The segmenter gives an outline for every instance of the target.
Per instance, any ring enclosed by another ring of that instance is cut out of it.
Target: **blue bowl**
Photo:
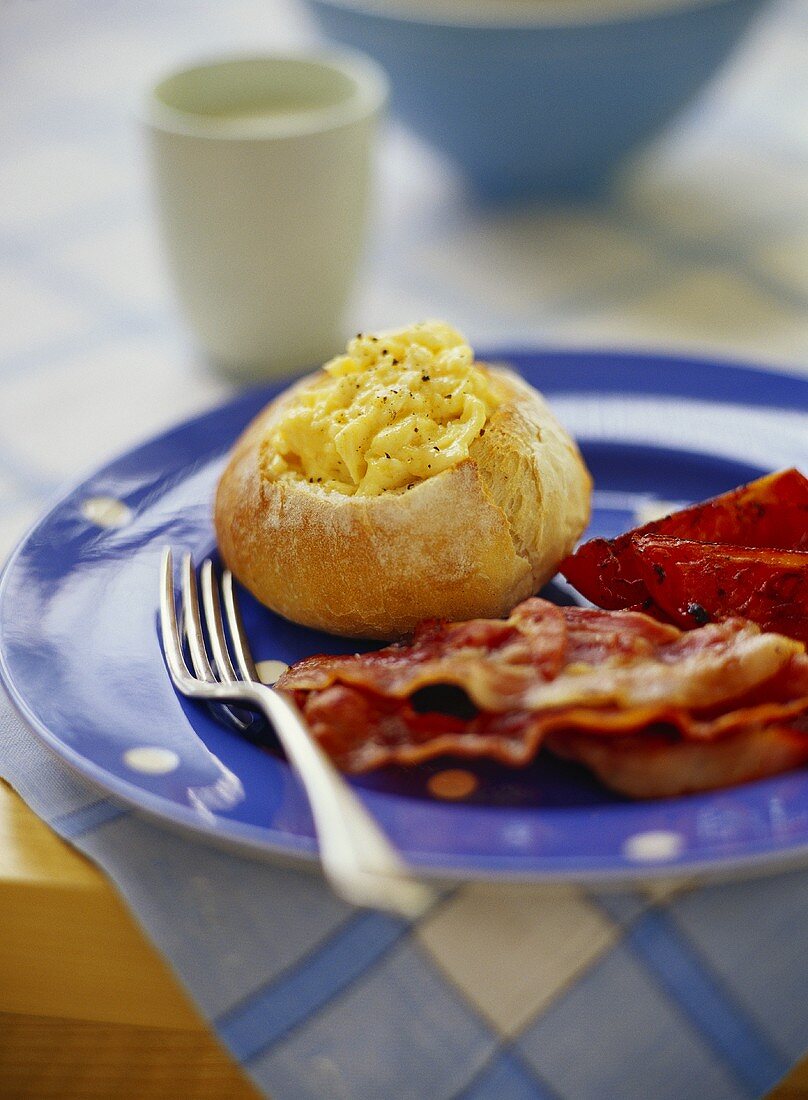
[[[435,0],[391,0],[306,0],[324,34],[339,42],[365,52],[383,64],[392,81],[392,110],[417,133],[444,152],[464,170],[479,193],[486,197],[579,196],[599,190],[625,155],[651,137],[689,101],[728,57],[764,0],[626,0],[618,10],[612,0],[595,7],[582,0],[562,0],[554,5],[538,0]]]

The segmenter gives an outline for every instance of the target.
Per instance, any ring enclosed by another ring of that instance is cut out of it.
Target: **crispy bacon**
[[[462,624],[424,623],[409,645],[397,644],[372,653],[342,657],[311,657],[290,668],[277,686],[294,694],[316,736],[342,769],[359,773],[388,763],[411,764],[441,755],[489,757],[514,766],[531,761],[545,741],[556,752],[587,764],[612,786],[636,796],[653,797],[668,790],[657,774],[666,745],[677,777],[669,785],[692,790],[701,773],[706,785],[722,785],[715,777],[760,774],[767,758],[774,772],[786,761],[808,759],[808,732],[797,727],[808,711],[808,658],[802,644],[735,619],[686,633],[637,613],[561,608],[534,598],[520,605],[506,621],[477,620]],[[644,744],[652,762],[646,783],[623,777],[641,758]],[[727,745],[736,741],[752,764],[728,767]],[[781,748],[766,758],[758,750],[773,739]],[[713,763],[683,780],[704,759]]]
[[[657,705],[660,700],[682,706],[705,707],[736,697],[772,676],[801,646],[775,634],[762,635],[754,625],[738,620],[713,625],[695,635],[685,635],[679,630],[635,612],[609,613],[597,610],[558,606],[534,597],[518,606],[508,620],[475,620],[465,623],[428,622],[420,627],[410,644],[395,644],[374,652],[344,656],[317,656],[302,660],[285,673],[278,686],[289,691],[320,691],[336,683],[401,700],[435,684],[459,687],[478,709],[495,712],[519,709],[538,710],[581,704],[605,706]]]
[[[574,731],[563,734],[551,734],[546,745],[555,755],[582,764],[595,773],[605,785],[629,797],[641,799],[671,797],[731,786],[774,775],[796,768],[808,762],[808,729],[781,725],[756,726],[752,724],[737,731],[733,736],[709,742],[688,741],[676,737],[662,728],[618,739],[605,740]]]
[[[395,644],[374,652],[343,657],[315,656],[300,662],[286,673],[279,685],[287,690],[321,690],[337,681],[382,695],[401,699],[435,683],[452,684],[466,691],[478,708],[501,711],[517,704],[527,689],[538,681],[554,679],[564,662],[567,629],[562,609],[538,598],[519,605],[508,620],[473,620],[456,624],[430,620],[417,627],[410,644]]]

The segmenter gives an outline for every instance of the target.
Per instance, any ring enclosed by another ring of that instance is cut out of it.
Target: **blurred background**
[[[440,316],[462,330],[476,346],[562,345],[676,349],[808,370],[808,2],[787,0],[745,6],[720,52],[730,53],[716,77],[652,137],[622,159],[599,194],[560,175],[551,187],[519,188],[512,177],[501,193],[435,140],[448,109],[438,81],[419,108],[431,125],[413,127],[412,89],[401,83],[418,76],[420,42],[411,38],[390,49],[392,27],[378,27],[360,43],[388,53],[394,84],[394,111],[384,124],[377,150],[371,234],[345,323],[346,333]],[[6,0],[0,5],[0,499],[3,556],[59,485],[155,431],[232,393],[233,385],[212,371],[177,314],[152,209],[144,143],[136,118],[139,98],[168,69],[212,55],[306,49],[323,44],[325,31],[352,39],[339,5],[267,0],[209,4],[206,0],[141,0],[138,4]],[[506,60],[492,38],[477,46],[476,56],[448,61],[444,83],[467,79],[469,64],[489,90],[502,83]],[[557,72],[571,71],[594,103],[621,88],[600,92],[594,79],[600,44],[589,40],[583,58],[566,53]],[[706,57],[680,32],[672,33],[647,56],[659,67],[668,43],[684,75]],[[626,108],[653,91],[653,66],[635,95],[631,68],[621,69]],[[529,95],[509,104],[526,147],[538,142],[531,138]],[[540,100],[544,113],[572,120],[559,85],[559,97]],[[544,0],[502,0],[503,8],[540,11]],[[534,52],[543,49],[521,34],[523,69]],[[535,53],[534,72],[546,74],[550,54]],[[673,4],[673,8],[727,8],[727,3]],[[642,43],[629,44],[623,57],[642,56]],[[502,131],[503,150],[515,135]]]

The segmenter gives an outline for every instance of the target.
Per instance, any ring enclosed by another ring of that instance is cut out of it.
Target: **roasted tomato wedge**
[[[742,576],[768,586],[766,590],[778,593],[798,583],[784,580],[783,573],[793,568],[762,550],[808,551],[808,480],[794,468],[766,476],[723,495],[679,511],[610,540],[592,539],[560,565],[560,571],[581,593],[597,605],[609,609],[642,608],[652,614],[665,610],[679,625],[696,626],[699,620],[670,612],[674,600],[658,601],[657,578],[648,572],[652,556],[648,543],[642,556],[638,550],[642,540],[655,536],[681,542],[689,547],[682,563],[688,567],[688,581],[698,581],[698,544],[719,544],[739,548],[759,548],[754,559],[761,563],[760,571],[748,571],[749,559],[743,559]],[[721,597],[722,616],[740,614],[769,627],[775,620],[783,630],[782,619],[754,618],[744,604],[729,603],[730,597]],[[702,604],[698,584],[684,604]],[[718,582],[714,587],[740,593],[746,581],[740,580],[734,589]],[[771,600],[781,608],[787,601],[787,595],[774,595]],[[710,556],[710,568],[717,568],[714,555],[702,550],[705,560]],[[671,554],[665,554],[666,562],[672,563]],[[732,568],[725,554],[725,568]]]
[[[706,544],[663,536],[651,535],[631,540],[641,578],[653,602],[671,620],[684,629],[740,615],[763,628],[808,642],[808,552],[750,548],[719,544]]]

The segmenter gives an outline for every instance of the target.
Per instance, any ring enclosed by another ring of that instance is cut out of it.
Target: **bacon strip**
[[[361,687],[383,696],[404,699],[420,689],[438,683],[456,685],[466,692],[479,709],[502,710],[518,705],[525,692],[537,682],[557,677],[565,659],[567,628],[562,609],[538,598],[519,605],[508,620],[473,620],[456,624],[430,620],[417,627],[410,644],[395,644],[374,652],[343,657],[315,656],[301,661],[288,671],[278,685],[286,690],[321,690],[336,682]]]
[[[605,785],[629,797],[641,799],[672,797],[736,785],[788,771],[808,762],[808,729],[795,726],[772,725],[760,727],[753,724],[737,731],[732,737],[706,743],[680,740],[660,729],[618,739],[605,740],[575,732],[550,735],[546,748],[562,758],[582,764],[595,773]]]
[[[508,620],[474,620],[464,623],[427,622],[418,629],[410,644],[395,644],[374,652],[344,656],[316,656],[298,662],[277,685],[288,691],[320,691],[337,682],[400,700],[437,683],[461,688],[478,709],[495,712],[517,709],[537,710],[575,705],[630,707],[664,702],[667,706],[704,707],[730,700],[771,677],[802,646],[776,634],[763,634],[752,624],[737,619],[709,626],[697,634],[687,634],[636,612],[610,613],[597,610],[556,606],[536,597],[519,604]]]
[[[723,774],[729,783],[745,768],[728,765],[727,745],[737,741],[747,760],[768,759],[773,770],[799,757],[804,742],[808,759],[808,733],[797,726],[808,711],[808,658],[802,644],[736,619],[686,633],[637,613],[562,608],[534,598],[520,605],[507,621],[476,620],[460,624],[426,623],[410,643],[350,657],[312,657],[293,666],[277,684],[295,695],[316,737],[344,771],[360,772],[387,764],[411,764],[442,755],[489,757],[511,765],[524,765],[536,755],[545,739],[552,750],[591,766],[608,784],[635,796],[654,797],[672,787],[691,790],[698,774],[711,786]],[[645,783],[624,779],[629,759],[636,773],[644,751],[652,762]],[[660,781],[657,766],[667,745],[672,759],[670,780]],[[781,748],[767,757],[757,750],[774,738]],[[704,756],[715,764],[697,769]],[[701,751],[682,751],[684,744]]]

